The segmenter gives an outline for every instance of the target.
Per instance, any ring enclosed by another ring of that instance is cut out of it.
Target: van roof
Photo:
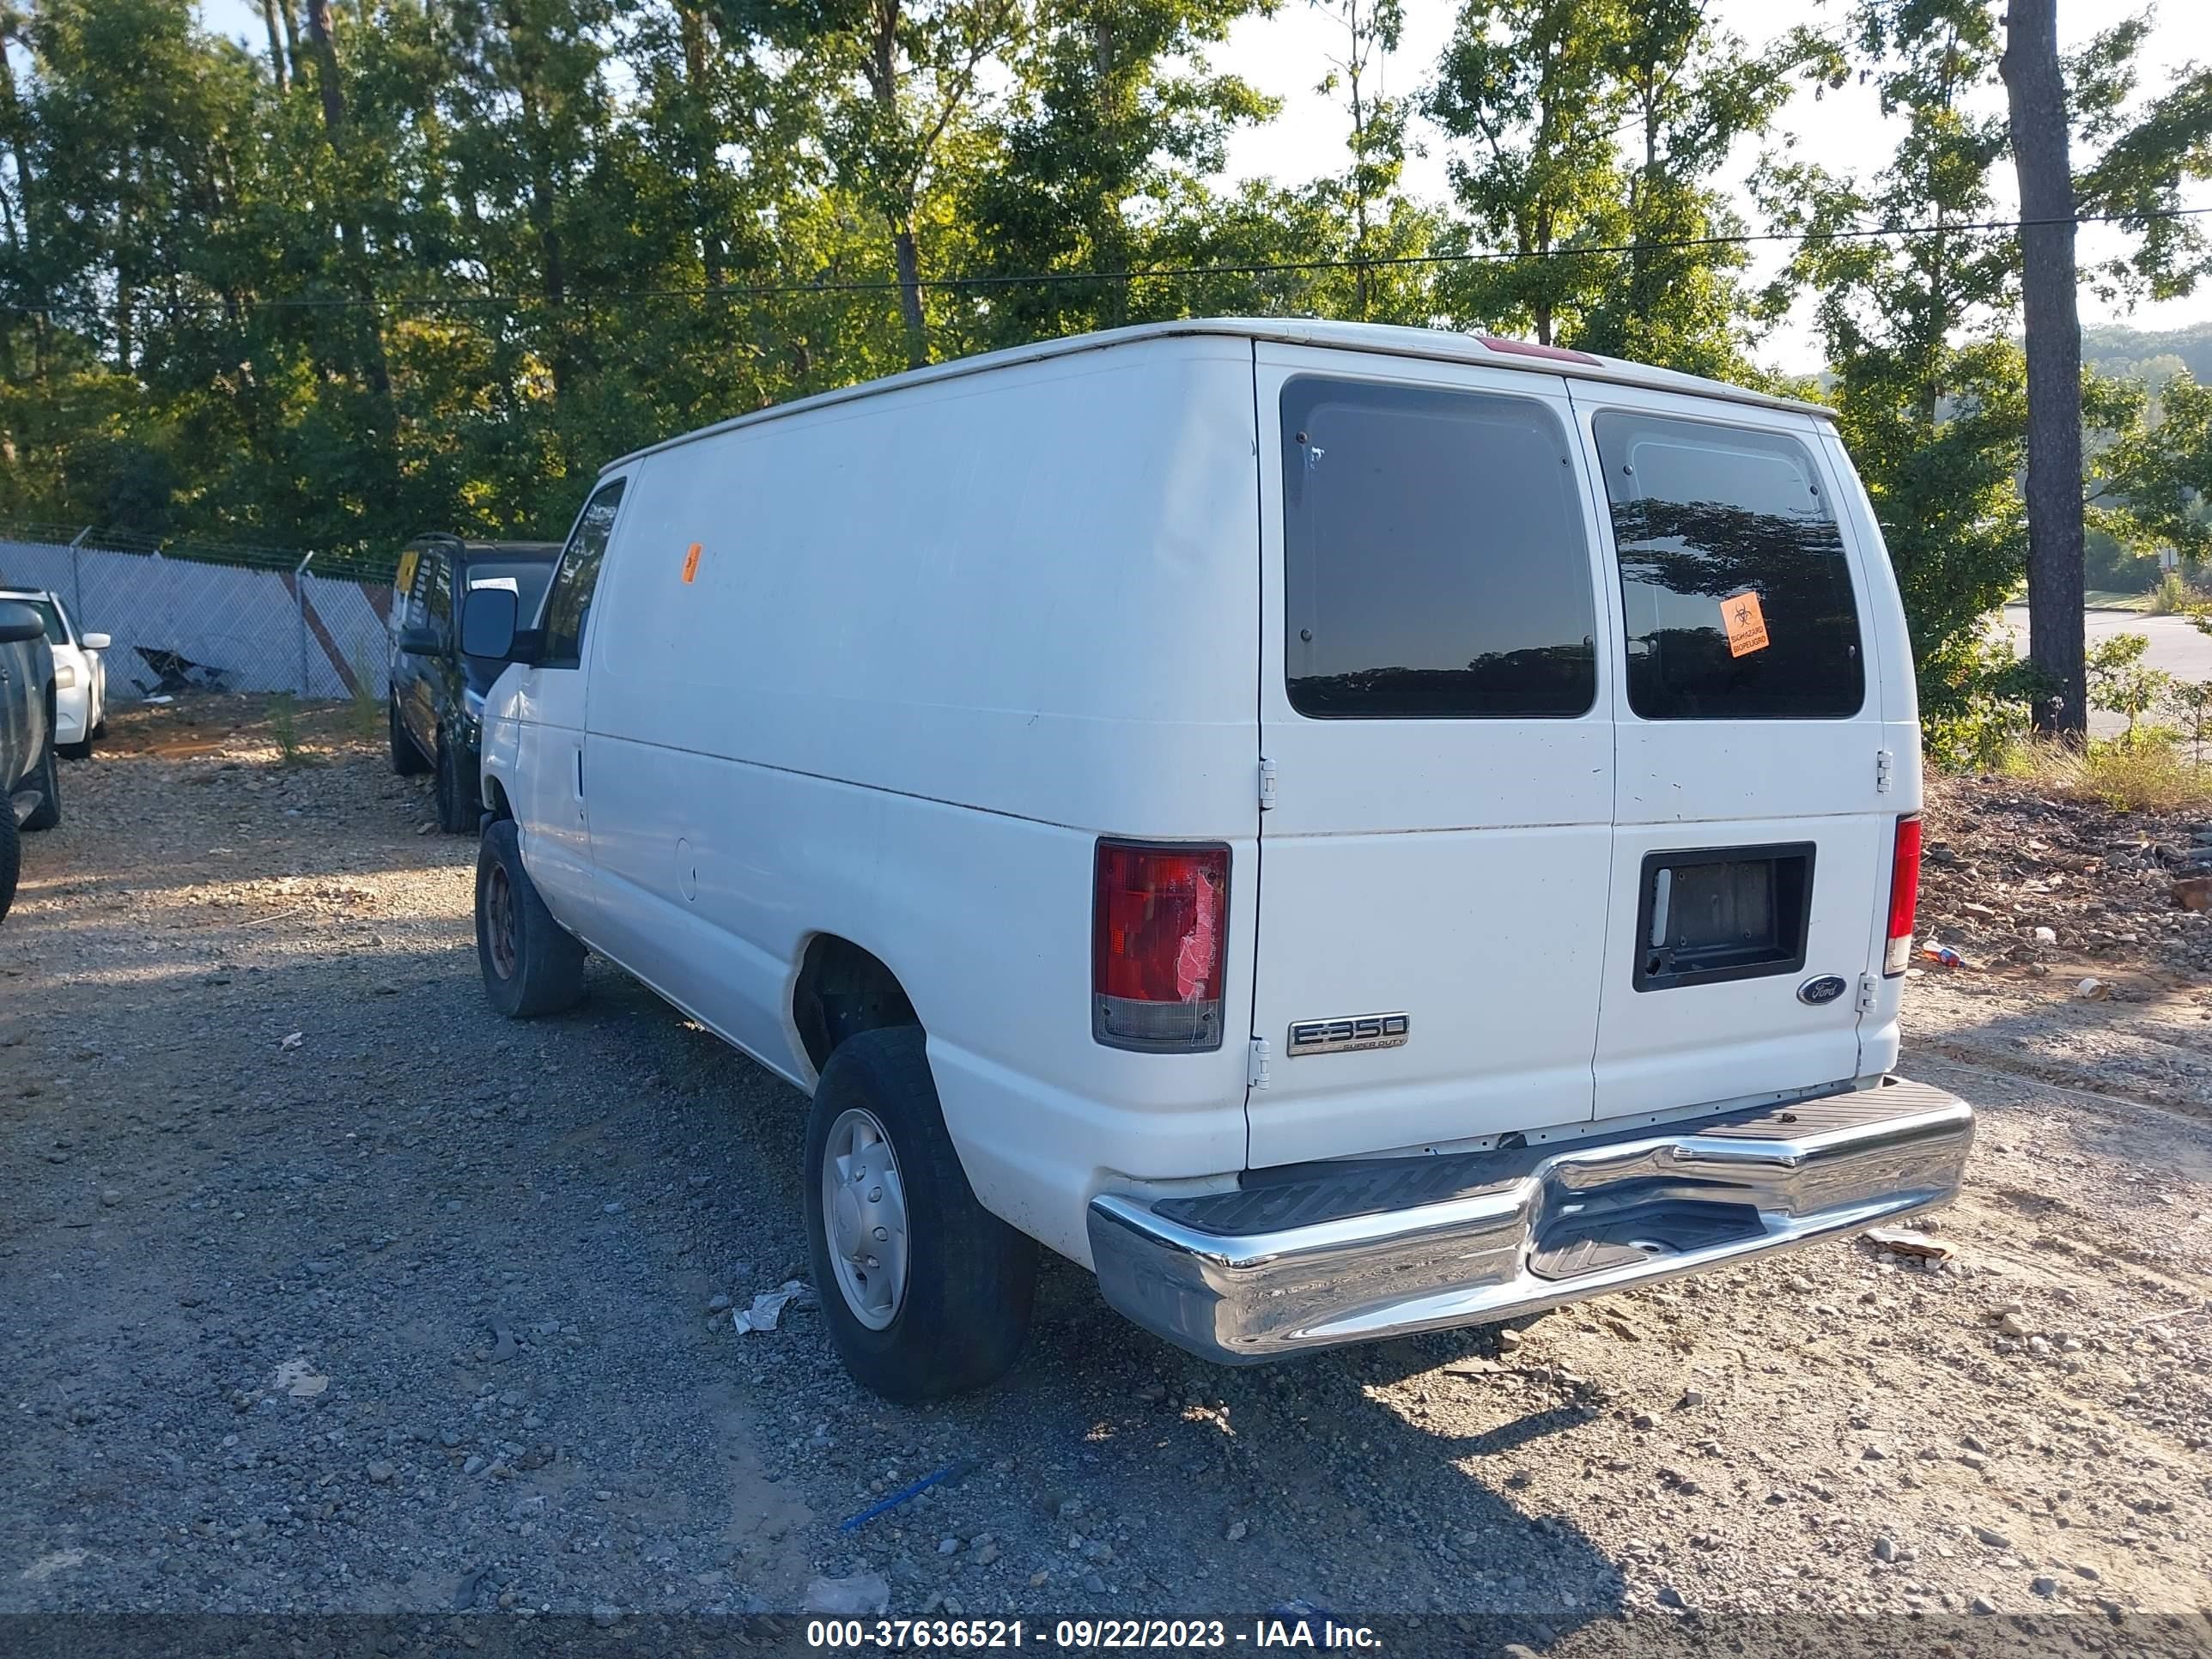
[[[747,413],[645,447],[607,462],[602,473],[661,451],[734,428],[908,386],[951,380],[1005,368],[1157,339],[1193,336],[1223,336],[1481,365],[1644,386],[1833,420],[1834,411],[1819,404],[1771,395],[1724,382],[1630,362],[1488,336],[1420,327],[1304,319],[1215,318],[1173,320],[1065,337],[931,365]]]

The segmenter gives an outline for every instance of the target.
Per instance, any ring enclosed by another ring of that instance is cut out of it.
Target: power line
[[[1315,273],[1334,270],[1499,264],[1694,251],[1780,243],[1809,246],[1945,234],[1982,234],[2055,227],[2179,220],[2212,213],[2209,205],[2122,213],[1816,230],[1732,233],[1668,240],[1556,246],[1540,250],[1471,250],[1414,254],[1176,265],[1109,271],[1052,271],[921,277],[921,289],[952,291]],[[337,295],[237,301],[240,310],[374,310],[415,314],[483,309],[519,311],[541,307],[581,309],[630,301],[758,299],[834,295],[896,294],[903,285],[896,279],[871,278],[607,290],[565,297],[558,307],[535,296],[453,295],[382,299]],[[97,301],[42,304],[8,303],[0,311],[35,315],[102,311]],[[181,301],[185,308],[207,309],[234,305],[231,300],[210,297]],[[175,310],[177,301],[150,307],[150,310]]]

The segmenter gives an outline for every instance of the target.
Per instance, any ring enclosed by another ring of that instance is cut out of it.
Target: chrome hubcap
[[[823,1213],[840,1290],[852,1314],[871,1329],[884,1329],[894,1321],[903,1301],[908,1271],[908,1218],[902,1178],[890,1140],[879,1120],[865,1109],[848,1109],[834,1121],[827,1139],[822,1170]]]

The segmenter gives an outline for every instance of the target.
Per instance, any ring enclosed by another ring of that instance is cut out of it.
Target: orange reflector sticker
[[[1768,647],[1769,639],[1759,595],[1754,591],[1728,598],[1721,602],[1724,625],[1731,656],[1738,657]]]
[[[696,543],[690,544],[682,570],[682,580],[687,584],[693,582],[702,552],[701,544]]]

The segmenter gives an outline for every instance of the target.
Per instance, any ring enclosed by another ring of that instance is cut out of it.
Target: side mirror
[[[0,644],[19,643],[44,637],[45,627],[43,617],[26,605],[14,603],[0,603]]]
[[[435,656],[442,653],[444,641],[437,629],[428,625],[416,624],[403,627],[398,632],[397,641],[398,650],[407,655]]]
[[[94,651],[105,651],[112,647],[112,636],[106,633],[88,633],[81,636],[80,643],[82,648]]]
[[[519,606],[517,593],[503,588],[484,587],[470,591],[463,610],[460,647],[465,655],[494,660],[517,660]]]

